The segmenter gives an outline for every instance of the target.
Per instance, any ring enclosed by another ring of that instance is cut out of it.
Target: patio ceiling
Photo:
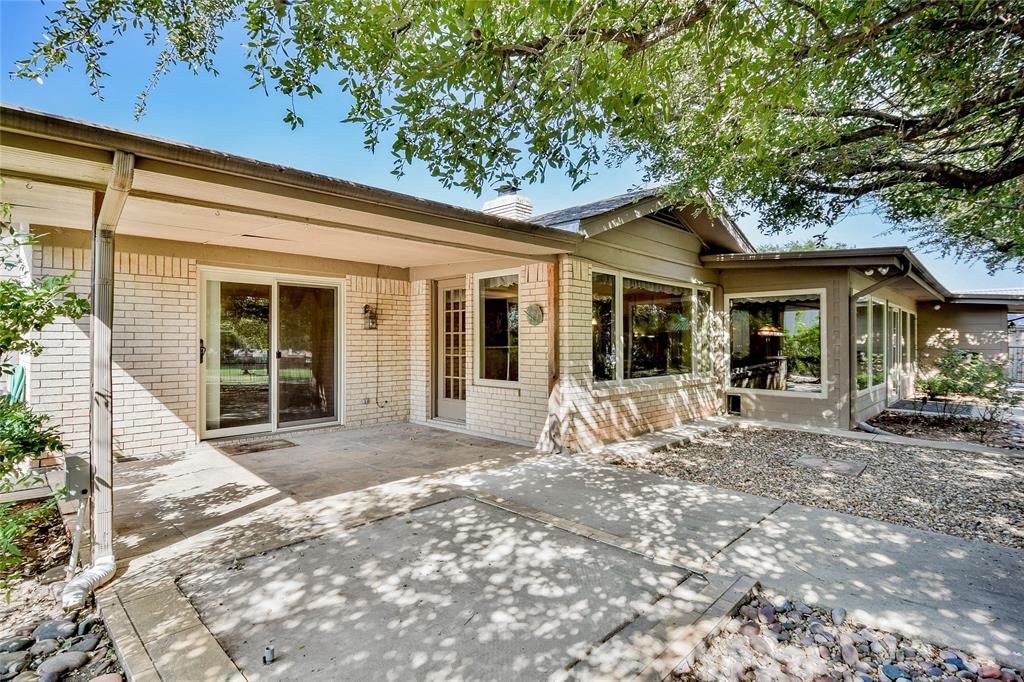
[[[118,234],[382,264],[403,268],[478,261],[492,256],[550,261],[556,254],[572,251],[579,236],[564,231],[531,225],[296,170],[4,106],[0,142],[0,196],[13,207],[13,220],[39,226],[92,229],[94,193],[106,190],[115,149],[135,155],[134,181],[117,229]]]

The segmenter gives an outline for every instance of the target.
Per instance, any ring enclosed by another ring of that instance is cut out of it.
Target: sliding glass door
[[[203,275],[203,313],[200,334],[201,400],[200,435],[205,438],[245,434],[296,426],[339,421],[339,291],[337,286],[276,281],[274,277],[212,271]]]
[[[336,415],[336,292],[335,288],[279,284],[278,305],[279,309],[277,355],[278,423],[283,426],[335,421]]]

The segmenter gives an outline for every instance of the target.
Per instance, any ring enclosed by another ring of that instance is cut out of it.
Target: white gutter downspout
[[[62,594],[63,608],[68,610],[82,606],[90,593],[113,577],[116,569],[113,547],[113,493],[112,486],[113,464],[112,407],[112,333],[114,290],[114,234],[133,183],[134,155],[114,150],[111,175],[105,191],[94,194],[94,222],[92,234],[92,294],[90,324],[91,357],[90,462],[92,517],[92,564],[67,583]]]

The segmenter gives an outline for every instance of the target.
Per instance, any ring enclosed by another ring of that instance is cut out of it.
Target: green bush
[[[943,347],[932,372],[917,381],[918,388],[931,399],[946,397],[958,397],[972,399],[978,411],[978,416],[983,423],[991,423],[1001,421],[1011,408],[1021,403],[1021,397],[1010,391],[1012,384],[1005,371],[1005,363],[967,351],[947,342]]]

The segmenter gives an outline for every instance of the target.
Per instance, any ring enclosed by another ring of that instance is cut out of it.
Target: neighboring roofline
[[[0,128],[29,136],[60,140],[88,147],[128,152],[140,156],[298,188],[444,219],[502,229],[524,236],[535,236],[564,243],[567,248],[575,246],[581,238],[576,234],[527,222],[498,217],[479,211],[430,200],[324,175],[178,142],[171,141],[6,104],[0,104]]]
[[[782,263],[792,267],[851,267],[899,265],[903,260],[910,265],[908,276],[940,300],[957,302],[956,295],[949,291],[920,261],[908,247],[898,246],[791,252],[762,252],[750,254],[726,254],[702,256],[701,261],[705,266],[720,269],[759,268],[773,268]]]

